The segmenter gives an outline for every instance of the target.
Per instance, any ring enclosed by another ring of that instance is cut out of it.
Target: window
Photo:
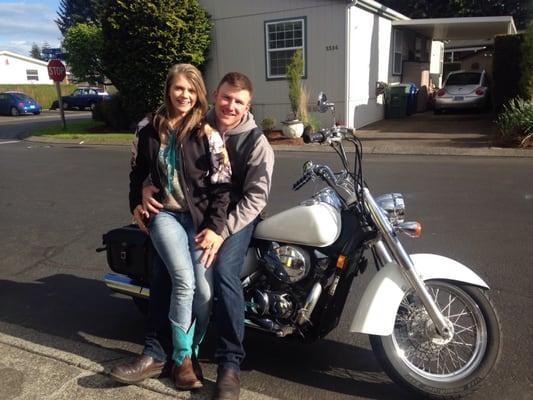
[[[305,17],[299,18],[265,22],[265,39],[266,57],[267,79],[278,79],[286,77],[286,68],[296,50],[301,48],[304,61],[304,71],[306,71],[305,38]]]
[[[402,52],[403,48],[402,39],[402,32],[399,30],[394,30],[394,36],[393,40],[394,44],[393,49],[394,53],[393,54],[393,75],[401,75],[402,71]]]
[[[26,72],[27,76],[27,80],[30,81],[35,80],[33,81],[38,81],[39,79],[38,74],[38,70],[33,70],[27,69]]]

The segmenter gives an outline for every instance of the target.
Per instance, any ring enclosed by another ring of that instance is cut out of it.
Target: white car
[[[485,70],[481,71],[454,71],[449,73],[444,83],[443,87],[436,92],[434,104],[434,112],[439,113],[448,109],[472,109],[485,110],[489,105],[489,84]]]

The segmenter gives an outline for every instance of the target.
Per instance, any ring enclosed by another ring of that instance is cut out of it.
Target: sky
[[[59,47],[60,41],[62,36],[54,21],[57,17],[57,11],[59,6],[60,0],[23,0],[19,1],[11,0],[0,0],[0,51],[5,50],[28,56],[34,41],[40,48],[46,41],[52,47]]]

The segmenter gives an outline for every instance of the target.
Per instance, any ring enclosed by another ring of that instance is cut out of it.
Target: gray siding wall
[[[290,110],[286,80],[266,80],[266,64],[264,22],[269,21],[297,17],[306,17],[306,47],[307,77],[303,82],[309,91],[311,111],[316,101],[317,93],[322,90],[326,92],[330,100],[335,102],[337,106],[336,118],[344,121],[346,73],[345,69],[346,51],[345,37],[346,13],[347,2],[326,0],[234,0],[230,1],[210,0],[201,0],[201,3],[211,15],[214,24],[211,47],[205,75],[206,83],[209,91],[213,91],[221,77],[226,73],[232,71],[240,71],[249,76],[254,85],[253,112],[258,123],[267,116],[276,118],[278,128],[279,122],[285,119]],[[311,113],[324,124],[330,123],[330,116],[316,113]]]

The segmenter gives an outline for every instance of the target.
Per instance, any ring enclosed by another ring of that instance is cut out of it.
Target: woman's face
[[[191,82],[184,76],[180,74],[175,77],[172,83],[168,94],[169,96],[172,109],[170,114],[175,117],[183,117],[193,108],[196,103],[198,95]]]

